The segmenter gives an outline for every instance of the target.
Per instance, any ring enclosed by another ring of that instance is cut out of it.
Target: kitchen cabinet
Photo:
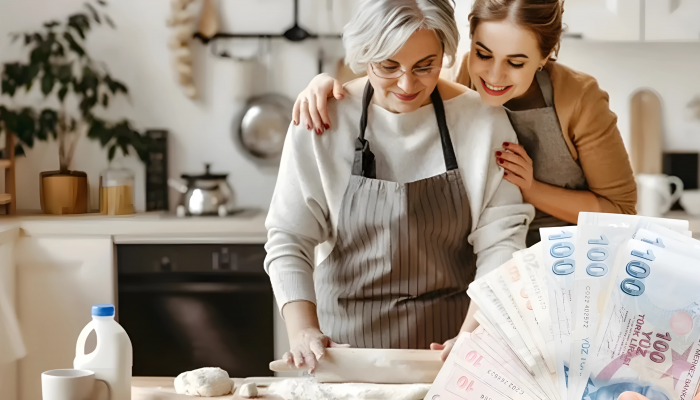
[[[641,28],[640,17],[642,9],[640,0],[566,0],[564,4],[563,22],[567,28],[566,35],[578,35],[587,40],[624,41],[640,41]]]
[[[15,245],[20,230],[17,227],[12,229],[0,232],[0,291],[3,291],[10,303],[11,309],[16,309],[16,276],[14,255]],[[4,400],[17,400],[18,396],[17,379],[17,361],[12,363],[0,364],[0,391]]]
[[[692,40],[696,41],[700,39],[700,1],[696,0],[646,0],[644,13],[645,17],[645,41],[688,41]]]
[[[80,332],[91,319],[91,305],[101,303],[115,303],[114,245],[110,236],[95,237],[21,237],[17,242],[15,253],[18,288],[18,315],[28,353],[26,357],[19,361],[18,376],[20,399],[41,399],[41,373],[47,370],[72,367],[76,341]]]

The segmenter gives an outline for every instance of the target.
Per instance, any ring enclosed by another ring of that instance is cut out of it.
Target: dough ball
[[[175,380],[174,385],[177,393],[194,396],[211,397],[223,396],[231,393],[233,389],[233,382],[229,377],[228,373],[220,368],[209,367],[181,373]]]
[[[238,389],[238,395],[245,398],[253,398],[258,396],[258,392],[257,387],[254,383],[247,383],[243,385]]]

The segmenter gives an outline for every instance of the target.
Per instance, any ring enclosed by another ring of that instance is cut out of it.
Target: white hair
[[[459,34],[454,15],[454,8],[452,0],[362,0],[359,6],[359,10],[353,18],[345,27],[343,34],[343,41],[346,51],[345,61],[355,73],[365,72],[367,64],[380,62],[388,59],[399,52],[411,35],[421,29],[432,30],[442,43],[444,54],[448,59],[447,68],[453,64],[459,40]]]

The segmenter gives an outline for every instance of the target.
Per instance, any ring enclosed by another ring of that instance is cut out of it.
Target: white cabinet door
[[[0,243],[0,291],[4,291],[4,295],[10,301],[12,310],[16,310],[16,292],[15,284],[16,280],[14,251],[15,247],[16,239]],[[4,400],[18,400],[17,375],[17,362],[10,362],[12,363],[0,364],[0,397]]]
[[[46,370],[72,367],[77,339],[80,332],[91,319],[91,305],[101,303],[115,303],[115,290],[113,246],[111,238],[25,238],[18,239],[16,252],[18,283],[18,314],[28,354],[19,364],[19,380],[20,400],[41,400],[41,373]]]
[[[590,40],[613,41],[635,41],[640,40],[640,31],[641,27],[640,18],[640,0],[566,0],[564,4],[563,22],[567,28],[566,34],[581,35],[583,39]]]
[[[650,41],[659,41],[692,40],[696,41],[700,39],[700,0],[646,0],[645,5],[645,40]]]

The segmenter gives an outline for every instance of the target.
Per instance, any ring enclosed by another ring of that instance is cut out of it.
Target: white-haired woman
[[[533,206],[523,203],[518,187],[502,179],[503,171],[490,155],[506,141],[516,141],[516,136],[503,109],[482,104],[477,93],[438,77],[444,59],[453,60],[459,38],[451,0],[365,0],[343,34],[349,65],[356,71],[366,70],[369,80],[363,91],[350,91],[343,102],[329,101],[329,112],[334,121],[333,134],[318,136],[292,124],[286,139],[277,184],[266,223],[268,230],[266,268],[288,331],[291,351],[284,356],[288,362],[313,369],[327,347],[343,343],[358,347],[423,349],[457,336],[468,312],[469,300],[465,292],[470,281],[509,260],[513,252],[523,247],[528,224],[534,214]]]

